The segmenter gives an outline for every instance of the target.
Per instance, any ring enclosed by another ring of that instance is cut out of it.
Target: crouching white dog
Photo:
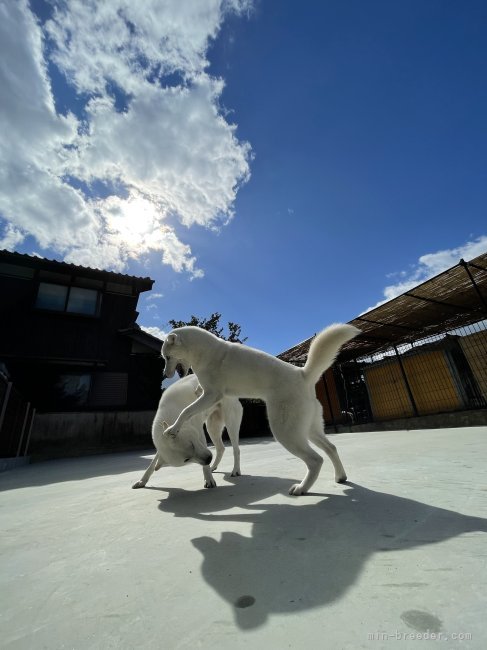
[[[217,486],[211,472],[217,468],[225,449],[222,440],[223,427],[226,427],[233,448],[234,462],[231,476],[240,476],[239,430],[244,409],[236,397],[223,397],[207,409],[202,410],[183,426],[177,438],[167,435],[168,425],[174,423],[181,411],[203,393],[202,389],[195,375],[189,375],[168,387],[161,397],[156,415],[152,427],[152,437],[157,453],[141,479],[134,484],[132,488],[141,488],[145,486],[153,472],[163,466],[178,467],[190,462],[200,464],[203,470],[205,487],[210,488]],[[203,428],[204,422],[216,451],[216,457],[211,468],[212,454],[207,446]]]
[[[166,436],[178,438],[184,424],[197,414],[204,412],[228,396],[263,399],[266,403],[270,427],[276,439],[290,452],[305,462],[308,470],[302,482],[291,486],[289,493],[293,495],[305,494],[315,482],[319,474],[323,459],[311,446],[311,441],[326,453],[334,465],[336,482],[343,482],[348,479],[335,447],[325,436],[321,405],[315,395],[315,385],[323,373],[333,362],[341,346],[359,334],[360,330],[348,324],[335,324],[322,331],[313,339],[305,366],[298,368],[263,352],[241,344],[229,343],[200,328],[188,326],[175,329],[168,334],[161,349],[166,362],[165,375],[172,378],[178,363],[192,367],[204,392],[194,401],[183,409],[172,425],[166,431]]]

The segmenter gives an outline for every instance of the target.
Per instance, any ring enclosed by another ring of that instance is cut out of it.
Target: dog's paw
[[[141,480],[138,481],[132,485],[132,489],[142,488],[145,487],[146,483]]]
[[[217,464],[213,464],[210,468],[211,473],[212,472],[215,472],[217,470],[218,466]]]
[[[305,494],[305,490],[302,488],[301,484],[293,484],[289,490],[289,494],[295,496],[299,496]]]
[[[342,484],[347,482],[347,477],[344,473],[344,475],[336,476],[335,479],[336,483]]]
[[[241,471],[239,470],[233,470],[231,474],[231,477],[241,476]]]
[[[213,479],[209,480],[206,480],[204,484],[204,487],[207,488],[214,488],[217,486],[215,480]]]

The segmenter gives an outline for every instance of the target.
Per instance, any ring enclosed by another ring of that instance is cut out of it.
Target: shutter
[[[96,406],[121,406],[126,405],[127,399],[128,373],[104,372],[106,373],[98,373],[93,376],[93,383],[90,401],[91,405]]]

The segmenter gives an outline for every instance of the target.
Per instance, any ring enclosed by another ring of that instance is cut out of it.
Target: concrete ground
[[[204,490],[201,467],[161,468],[144,489],[131,490],[132,483],[141,476],[151,456],[131,453],[44,462],[0,474],[1,559],[0,608],[0,646],[9,650],[108,649],[234,649],[331,648],[335,649],[437,647],[479,649],[487,648],[487,468],[487,427],[456,429],[343,434],[330,437],[337,445],[351,483],[336,486],[328,459],[310,496],[289,497],[288,487],[304,475],[304,465],[269,438],[242,444],[242,477],[232,478],[221,472],[216,474],[218,488]],[[231,470],[231,450],[227,449],[220,468]]]

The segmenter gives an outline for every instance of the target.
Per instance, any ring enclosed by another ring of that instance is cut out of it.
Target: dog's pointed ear
[[[170,345],[175,345],[178,341],[178,335],[175,333],[171,333],[167,335],[166,339],[166,343]]]

